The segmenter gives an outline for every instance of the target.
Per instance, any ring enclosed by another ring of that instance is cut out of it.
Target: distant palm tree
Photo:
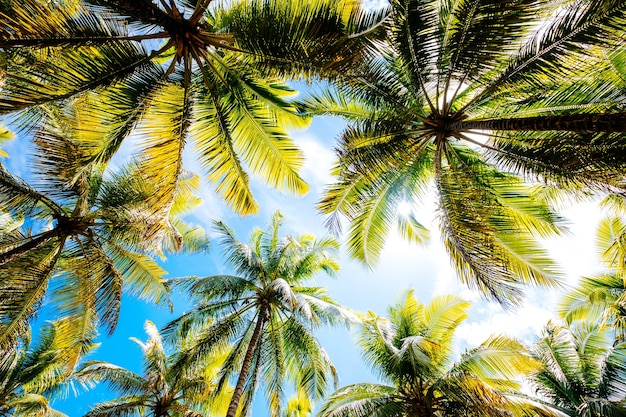
[[[559,310],[563,318],[569,323],[581,320],[598,321],[611,327],[615,333],[615,337],[618,342],[626,342],[626,225],[621,217],[610,217],[603,220],[597,228],[597,247],[603,264],[607,267],[607,272],[589,277],[582,277],[573,290],[563,296]]]
[[[574,417],[616,417],[626,415],[626,343],[621,342],[613,346],[613,338],[610,329],[589,321],[578,321],[567,325],[555,322],[548,323],[534,348],[534,356],[544,365],[544,369],[531,375],[530,382],[538,394],[552,403],[563,414]]]
[[[188,369],[180,365],[179,356],[185,347],[180,343],[172,354],[168,354],[163,347],[160,335],[153,323],[147,321],[145,325],[146,333],[150,336],[145,343],[135,339],[144,353],[143,376],[112,364],[94,361],[86,364],[77,374],[77,379],[85,378],[92,381],[106,382],[111,388],[123,396],[113,400],[94,405],[85,417],[135,416],[140,417],[204,417],[221,415],[226,410],[227,400],[225,394],[216,394],[214,384],[221,359],[217,356],[213,358],[213,362],[206,363],[201,367]]]
[[[319,206],[333,228],[339,228],[341,215],[349,221],[349,250],[353,256],[370,265],[376,263],[390,229],[397,226],[400,234],[417,242],[425,237],[425,229],[412,214],[405,215],[396,208],[402,203],[418,204],[432,191],[438,202],[438,220],[446,248],[463,282],[505,305],[519,304],[524,285],[556,285],[557,268],[535,238],[559,233],[559,219],[546,203],[546,191],[530,188],[538,182],[553,186],[549,191],[559,190],[624,192],[626,114],[624,110],[625,65],[622,28],[626,25],[626,0],[560,1],[556,2],[532,0],[498,1],[391,0],[386,20],[387,42],[379,54],[353,69],[332,85],[337,92],[326,92],[304,101],[309,113],[340,115],[353,123],[343,133],[338,148],[337,182],[330,186]]]
[[[436,297],[428,304],[420,304],[411,290],[400,301],[390,308],[388,318],[378,317],[371,313],[363,325],[359,342],[365,359],[382,379],[383,383],[357,383],[340,388],[328,398],[318,415],[322,417],[364,417],[368,416],[387,417],[466,417],[507,416],[522,415],[545,416],[554,414],[546,407],[519,395],[519,383],[515,382],[523,373],[534,369],[537,364],[520,343],[502,336],[491,337],[481,345],[462,354],[458,361],[453,362],[453,336],[458,326],[466,319],[469,303],[455,296],[449,295]]]
[[[298,389],[296,393],[288,400],[287,405],[283,413],[283,417],[309,417],[313,415],[313,404],[311,400],[304,390]]]
[[[0,230],[0,345],[9,344],[26,332],[28,322],[41,306],[46,294],[50,295],[56,310],[51,313],[73,318],[73,337],[88,344],[95,336],[96,325],[101,325],[110,333],[116,327],[123,289],[141,298],[159,303],[167,303],[169,296],[164,280],[165,271],[149,256],[183,249],[199,249],[206,246],[206,238],[200,229],[190,227],[177,217],[198,202],[193,194],[194,178],[180,179],[175,203],[170,213],[160,213],[148,203],[155,189],[132,167],[113,175],[105,175],[103,166],[92,164],[85,167],[80,163],[89,157],[89,151],[77,145],[74,140],[80,133],[80,114],[45,117],[36,135],[34,172],[29,184],[0,167],[0,210],[3,214]]]
[[[101,149],[91,157],[99,161],[108,160],[132,131],[142,135],[142,158],[147,159],[144,169],[160,184],[155,197],[160,206],[169,206],[181,171],[183,150],[189,138],[194,142],[203,168],[221,196],[236,210],[244,214],[258,211],[258,205],[251,195],[248,174],[253,172],[274,187],[300,194],[308,189],[298,172],[303,160],[300,150],[286,135],[286,128],[306,124],[286,98],[294,92],[282,82],[284,76],[314,78],[322,74],[335,74],[362,56],[370,40],[354,35],[365,31],[375,18],[364,13],[350,1],[312,0],[305,2],[286,0],[223,1],[87,0],[51,1],[25,0],[20,2],[0,1],[0,57],[5,64],[0,72],[0,113],[19,111],[50,102],[58,102],[87,91],[99,93],[92,107],[93,121],[89,128],[108,134],[91,143]]]
[[[30,344],[30,334],[24,334],[19,345],[0,349],[0,416],[7,417],[66,417],[65,414],[51,407],[50,399],[64,390],[64,385],[72,379],[76,363],[71,361],[68,367],[68,358],[73,356],[74,347],[66,344],[61,334],[62,328],[68,324],[67,319],[43,326],[34,346]]]
[[[312,400],[321,397],[330,381],[335,375],[335,370],[324,350],[315,337],[314,330],[321,324],[344,323],[353,316],[329,297],[323,288],[305,286],[305,282],[319,272],[335,273],[339,266],[335,257],[339,242],[331,238],[316,239],[309,235],[279,237],[282,216],[276,212],[267,231],[254,230],[247,244],[237,240],[233,231],[221,222],[216,223],[216,229],[229,266],[233,268],[234,275],[218,275],[201,278],[192,277],[175,280],[175,284],[187,289],[192,299],[193,309],[166,326],[163,331],[169,334],[195,334],[196,346],[189,350],[188,358],[200,358],[216,346],[233,341],[233,349],[224,365],[222,385],[228,380],[229,375],[236,374],[237,378],[226,417],[234,417],[237,413],[246,414],[257,386],[261,383],[265,386],[272,417],[281,416],[285,379],[293,380]]]

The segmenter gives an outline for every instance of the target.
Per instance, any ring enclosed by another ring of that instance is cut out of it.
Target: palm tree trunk
[[[262,306],[259,313],[256,325],[250,340],[238,378],[229,406],[226,417],[235,417],[241,397],[243,393],[245,382],[248,376],[254,352],[262,331],[264,325],[266,321],[265,315],[266,313],[266,307]]]
[[[4,253],[0,254],[0,266],[5,264],[19,257],[32,250],[34,250],[42,246],[55,237],[59,235],[59,231],[56,228],[42,233],[39,236],[11,249]]]
[[[448,127],[449,130],[457,131],[478,130],[521,131],[565,131],[585,133],[595,133],[626,132],[626,113],[590,113],[588,114],[556,115],[521,118],[497,119],[453,122]]]

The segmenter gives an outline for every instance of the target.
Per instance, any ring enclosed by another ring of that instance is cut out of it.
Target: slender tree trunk
[[[54,229],[44,232],[35,238],[28,241],[4,253],[0,254],[0,266],[5,264],[19,257],[32,250],[34,250],[42,246],[55,237],[59,235],[59,230]]]
[[[256,324],[247,349],[239,376],[229,406],[226,417],[235,417],[241,397],[243,393],[245,382],[248,376],[254,352],[266,320],[265,313],[266,315],[266,308],[262,306],[258,316],[258,320]]]
[[[626,113],[591,113],[587,114],[557,115],[522,118],[495,119],[471,121],[462,121],[450,123],[449,130],[463,131],[472,130],[528,131],[567,131],[585,133],[595,133],[626,132]]]

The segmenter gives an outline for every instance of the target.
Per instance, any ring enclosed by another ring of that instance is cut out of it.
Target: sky
[[[422,224],[431,225],[431,241],[426,247],[409,244],[393,234],[389,238],[378,265],[370,269],[351,259],[342,250],[340,257],[342,268],[336,278],[320,275],[315,278],[315,284],[326,287],[336,300],[355,311],[372,311],[382,316],[404,291],[413,288],[419,300],[427,304],[434,295],[447,293],[458,294],[473,303],[469,319],[458,328],[456,344],[459,353],[464,349],[476,346],[493,334],[505,334],[530,343],[539,333],[542,326],[552,317],[559,292],[544,289],[527,291],[527,302],[516,311],[507,312],[494,302],[486,302],[459,283],[437,233],[434,202],[430,199],[412,207]],[[313,120],[308,128],[291,132],[291,136],[304,152],[306,159],[301,175],[310,185],[310,192],[304,197],[282,194],[253,178],[254,193],[262,208],[258,216],[241,217],[231,212],[205,182],[202,189],[203,204],[186,219],[210,230],[213,219],[222,220],[236,231],[239,240],[246,241],[253,227],[265,228],[274,212],[279,209],[284,217],[283,233],[325,235],[324,218],[314,208],[325,187],[332,179],[329,172],[334,160],[333,146],[344,125],[339,119],[321,117]],[[182,297],[174,296],[175,310],[172,314],[165,308],[159,308],[128,297],[123,300],[119,324],[113,336],[100,338],[101,347],[89,359],[104,360],[137,372],[141,372],[141,349],[129,337],[147,338],[143,326],[148,319],[160,326],[184,312],[188,305]],[[570,235],[544,242],[555,258],[561,263],[567,283],[573,284],[580,276],[600,271],[594,244],[594,232],[601,215],[593,204],[570,207],[563,213],[571,220]],[[340,385],[377,380],[364,363],[356,346],[354,331],[345,328],[321,329],[318,336],[339,371]],[[194,275],[205,276],[226,272],[218,244],[214,244],[208,253],[196,255],[171,255],[162,263],[170,277]],[[101,387],[74,398],[55,402],[55,407],[72,417],[82,416],[91,404],[112,398],[105,388]],[[17,140],[5,147],[11,157],[3,162],[11,169],[22,170],[28,158],[23,147],[24,141]],[[267,415],[262,403],[256,403],[254,417]],[[187,165],[193,171],[196,163],[191,155],[186,155]],[[257,395],[263,397],[261,389]]]

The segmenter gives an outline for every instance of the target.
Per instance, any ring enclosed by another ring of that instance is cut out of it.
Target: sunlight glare
[[[397,211],[398,215],[403,216],[407,216],[411,213],[413,208],[411,203],[407,201],[401,201],[397,206]]]

